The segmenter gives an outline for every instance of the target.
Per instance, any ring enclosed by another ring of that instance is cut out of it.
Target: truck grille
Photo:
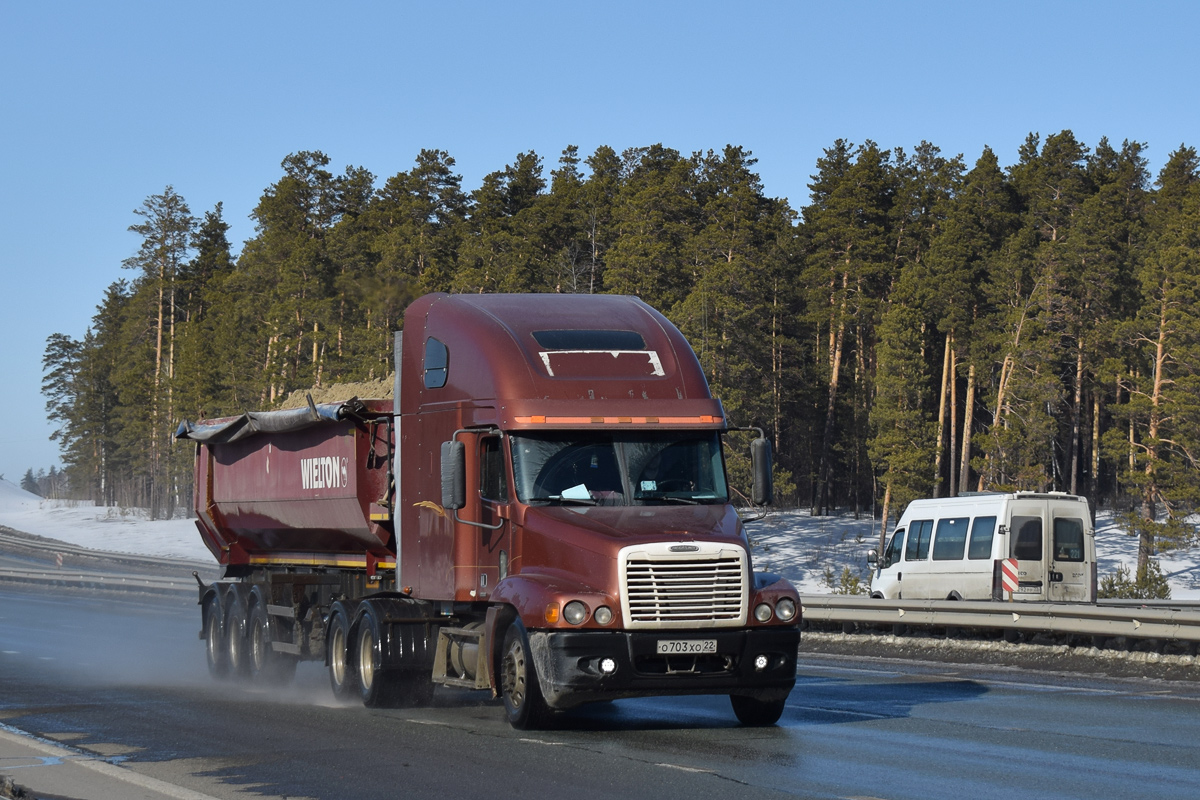
[[[621,551],[621,582],[623,613],[629,629],[647,628],[668,629],[736,627],[746,624],[748,562],[744,550],[713,543],[657,543],[626,548]],[[671,546],[695,548],[692,552],[671,552]]]

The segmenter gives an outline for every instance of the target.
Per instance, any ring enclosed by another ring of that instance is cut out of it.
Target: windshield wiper
[[[676,495],[660,494],[662,495],[641,495],[638,499],[644,502],[651,501],[658,501],[694,505],[700,504],[700,500],[691,497],[687,497]]]
[[[525,502],[548,502],[571,503],[575,503],[592,506],[597,505],[597,501],[590,498],[584,498],[557,496],[547,496],[545,497],[536,497],[528,498]]]

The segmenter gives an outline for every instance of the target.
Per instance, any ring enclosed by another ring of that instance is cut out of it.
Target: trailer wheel
[[[205,646],[207,666],[211,676],[217,679],[224,679],[229,675],[228,645],[224,638],[222,609],[218,597],[214,595],[205,601],[204,612]]]
[[[786,697],[772,701],[766,701],[743,695],[731,695],[730,699],[735,715],[741,724],[751,727],[760,727],[774,725],[781,717],[786,704]]]
[[[247,629],[247,617],[243,600],[235,594],[231,593],[225,615],[224,631],[226,640],[226,650],[230,671],[234,676],[245,677],[249,672]]]
[[[520,621],[516,620],[507,628],[501,649],[500,686],[507,718],[511,726],[520,730],[529,730],[544,727],[549,723],[552,713],[545,701],[541,691],[526,631]]]
[[[378,640],[373,624],[373,617],[368,615],[359,620],[355,652],[355,664],[359,680],[359,686],[363,703],[368,707],[387,707],[390,703],[387,688],[388,681],[382,672],[376,668],[375,650]]]
[[[350,625],[347,613],[339,606],[335,606],[329,617],[327,637],[327,661],[332,692],[338,699],[345,700],[354,696],[358,686],[354,668],[349,657]]]
[[[290,656],[274,651],[272,645],[273,637],[269,616],[261,603],[256,603],[250,614],[248,637],[248,649],[249,671],[252,679],[258,682],[283,685],[291,681],[294,676],[297,662]]]

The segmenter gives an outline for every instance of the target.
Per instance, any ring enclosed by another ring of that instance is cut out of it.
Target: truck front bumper
[[[588,631],[530,631],[529,640],[544,698],[552,708],[565,709],[587,702],[640,696],[702,694],[741,694],[767,701],[785,698],[795,684],[797,654],[800,634],[797,626],[729,630],[632,632]],[[698,642],[715,639],[715,653],[659,655],[659,642]]]

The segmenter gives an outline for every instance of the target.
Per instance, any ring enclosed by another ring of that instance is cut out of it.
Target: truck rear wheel
[[[356,674],[349,656],[350,626],[348,616],[341,607],[335,606],[329,617],[327,637],[327,659],[331,688],[336,698],[344,700],[353,697],[358,687]]]
[[[508,721],[516,729],[527,730],[545,727],[550,720],[552,712],[547,705],[542,694],[526,631],[518,619],[508,627],[505,634],[501,651],[500,676],[501,691]]]
[[[206,601],[204,609],[204,622],[206,661],[210,675],[218,679],[225,679],[229,673],[228,646],[224,638],[222,609],[219,600],[216,596],[212,596]]]
[[[758,727],[774,725],[781,717],[786,704],[786,697],[772,701],[766,701],[743,695],[731,695],[730,700],[737,719],[745,726]]]
[[[236,676],[243,677],[249,673],[249,662],[247,656],[247,618],[244,603],[236,594],[230,593],[225,615],[224,633],[226,642],[226,650],[230,673]]]
[[[297,662],[294,658],[275,651],[272,646],[273,636],[269,617],[262,603],[257,603],[251,611],[249,620],[248,645],[249,673],[256,682],[284,685],[294,677]]]

